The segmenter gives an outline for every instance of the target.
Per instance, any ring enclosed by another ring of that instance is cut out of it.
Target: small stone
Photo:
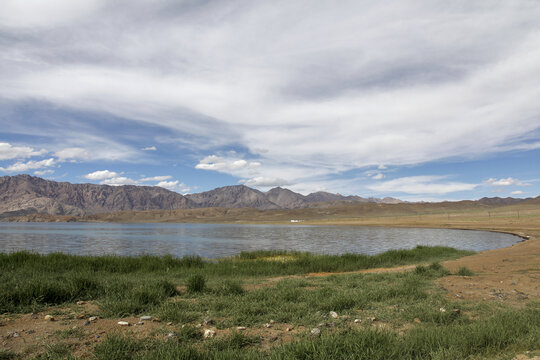
[[[453,309],[452,311],[453,313],[460,314],[461,312],[461,310],[459,309]]]
[[[171,333],[168,333],[167,338],[168,336],[168,339],[176,338],[177,336],[177,334],[173,332],[169,332]]]
[[[311,331],[311,335],[315,336],[319,336],[321,332],[322,331],[318,328],[313,328]]]
[[[215,336],[216,334],[216,332],[215,331],[210,329],[206,329],[204,332],[204,338],[211,338]]]
[[[30,329],[26,331],[28,335],[29,334],[34,334],[35,332],[35,330],[31,329]]]
[[[438,310],[442,313],[445,313],[446,311],[447,310],[443,307],[442,307]]]
[[[246,330],[246,327],[242,326],[238,326],[237,329],[238,330],[242,330],[240,331],[245,330]]]
[[[158,322],[158,323],[162,321],[158,318],[154,318],[153,317],[152,322]]]
[[[337,319],[339,317],[337,313],[333,311],[332,310],[329,314],[332,318]]]
[[[318,327],[325,327],[326,325],[326,324],[321,322],[321,323],[318,324]]]
[[[90,325],[90,321],[87,320],[83,322],[83,326],[87,326]]]
[[[150,321],[152,320],[152,316],[141,316],[140,319],[140,321]]]
[[[377,320],[377,318],[375,317],[369,317],[371,318],[367,318],[372,322],[378,321]]]
[[[54,317],[51,315],[46,315],[44,318],[44,320],[49,321],[55,321]]]
[[[12,333],[12,337],[15,338],[20,337],[20,334],[19,333],[15,331],[15,332]]]
[[[270,320],[269,322],[270,324],[274,324],[276,322],[274,320]]]
[[[200,324],[196,324],[195,327],[197,328],[201,328],[202,326],[202,324],[198,323]]]
[[[78,327],[77,326],[73,326],[72,329],[72,330],[76,330]]]
[[[119,321],[117,324],[121,326],[129,326],[129,322],[125,321]]]
[[[100,335],[97,334],[93,337],[96,339],[100,338]]]
[[[168,327],[169,326],[173,324],[172,322],[167,322]]]
[[[93,316],[89,318],[88,321],[93,322],[98,320],[98,317],[97,316]]]
[[[414,321],[416,323],[421,323],[422,322],[419,318],[415,318]]]
[[[135,325],[140,326],[140,325],[144,325],[144,322],[142,321],[137,322]]]
[[[85,303],[85,301],[77,301],[76,304],[79,305],[84,305]]]
[[[269,323],[265,323],[263,326],[266,328],[270,328],[273,326]]]
[[[294,327],[287,327],[286,330],[288,332],[292,331]]]
[[[78,319],[84,319],[85,317],[85,315],[84,314],[80,314],[75,317]]]
[[[205,325],[205,326],[214,324],[214,321],[210,318],[205,318],[203,321],[203,325]]]
[[[361,319],[356,319],[355,318],[354,323],[361,323]]]

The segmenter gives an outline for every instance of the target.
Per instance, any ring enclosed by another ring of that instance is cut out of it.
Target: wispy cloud
[[[494,178],[491,178],[485,181],[488,184],[495,186],[513,186],[511,185],[518,186],[529,186],[532,184],[524,182],[518,179],[510,177],[507,178],[502,178],[498,179]]]
[[[164,175],[166,176],[159,176],[149,177],[145,177],[140,179],[141,182],[146,182],[159,181],[159,182],[168,180],[172,178],[172,176],[168,175]]]
[[[43,149],[39,150],[36,150],[30,147],[24,146],[14,146],[9,143],[0,142],[0,160],[19,159],[26,158],[34,156],[41,156],[47,153],[47,151]]]
[[[83,113],[92,111],[117,117],[128,123],[163,127],[203,159],[196,168],[224,172],[253,183],[256,178],[281,179],[297,184],[315,183],[322,177],[362,168],[418,164],[450,158],[475,158],[502,151],[539,149],[540,85],[540,4],[524,0],[490,3],[407,0],[389,3],[345,0],[338,6],[331,2],[279,1],[190,2],[134,0],[89,0],[77,5],[65,0],[52,0],[47,2],[6,0],[0,16],[0,27],[5,40],[0,45],[0,98],[10,102],[38,100]],[[102,134],[80,134],[57,151],[60,159],[84,160],[84,151],[76,155],[74,148],[85,149],[91,158],[112,161],[140,161],[140,152],[155,150],[147,142],[133,146],[123,145],[115,131],[105,134],[107,144],[100,142]],[[220,150],[232,147],[243,148],[248,156],[231,162],[210,158]],[[248,172],[253,163],[262,164],[257,171]],[[70,123],[84,124],[86,119],[73,118]]]
[[[444,176],[413,176],[411,177],[407,177],[399,178],[374,184],[368,185],[367,188],[378,193],[387,193],[424,194],[438,194],[442,195],[454,192],[472,190],[478,186],[477,184],[473,184],[458,182],[454,182],[442,181],[447,178]]]
[[[102,171],[97,171],[87,174],[84,176],[86,179],[95,180],[101,180],[118,177],[121,175],[119,173],[107,170],[100,170]]]
[[[26,172],[30,170],[54,166],[56,162],[54,158],[50,158],[43,160],[39,161],[17,162],[5,168],[0,167],[0,171],[9,172]]]
[[[34,175],[41,176],[52,175],[54,172],[54,170],[50,169],[46,170],[42,170],[34,171]]]

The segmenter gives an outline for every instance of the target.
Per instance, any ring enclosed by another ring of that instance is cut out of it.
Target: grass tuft
[[[472,271],[466,267],[460,267],[458,271],[457,270],[456,275],[461,276],[471,276],[475,275],[473,271]]]
[[[206,287],[206,280],[204,276],[199,274],[196,274],[189,277],[186,282],[186,287],[188,291],[188,292],[195,293],[199,293],[204,291]]]

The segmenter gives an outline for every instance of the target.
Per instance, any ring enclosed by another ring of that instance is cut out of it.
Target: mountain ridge
[[[242,185],[225,186],[199,193],[184,195],[156,186],[143,186],[127,185],[115,186],[91,184],[90,183],[76,184],[48,180],[25,174],[0,177],[0,218],[20,216],[35,214],[82,216],[101,213],[125,211],[166,210],[206,208],[216,207],[221,208],[254,208],[260,210],[270,210],[327,207],[341,204],[356,203],[398,204],[404,202],[398,199],[387,197],[381,199],[372,197],[366,198],[354,195],[345,196],[321,191],[303,195],[285,188],[277,187],[264,192]],[[524,201],[534,201],[534,199],[497,198],[483,198],[476,201],[480,204],[491,205],[515,204]]]

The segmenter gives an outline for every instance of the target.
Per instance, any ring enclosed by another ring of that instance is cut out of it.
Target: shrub
[[[461,276],[472,276],[475,274],[471,270],[466,267],[460,267],[458,271],[457,270],[456,275]]]
[[[190,292],[196,292],[196,293],[204,291],[206,286],[206,280],[204,276],[199,274],[198,274],[190,276],[187,280],[186,286],[189,293]]]

